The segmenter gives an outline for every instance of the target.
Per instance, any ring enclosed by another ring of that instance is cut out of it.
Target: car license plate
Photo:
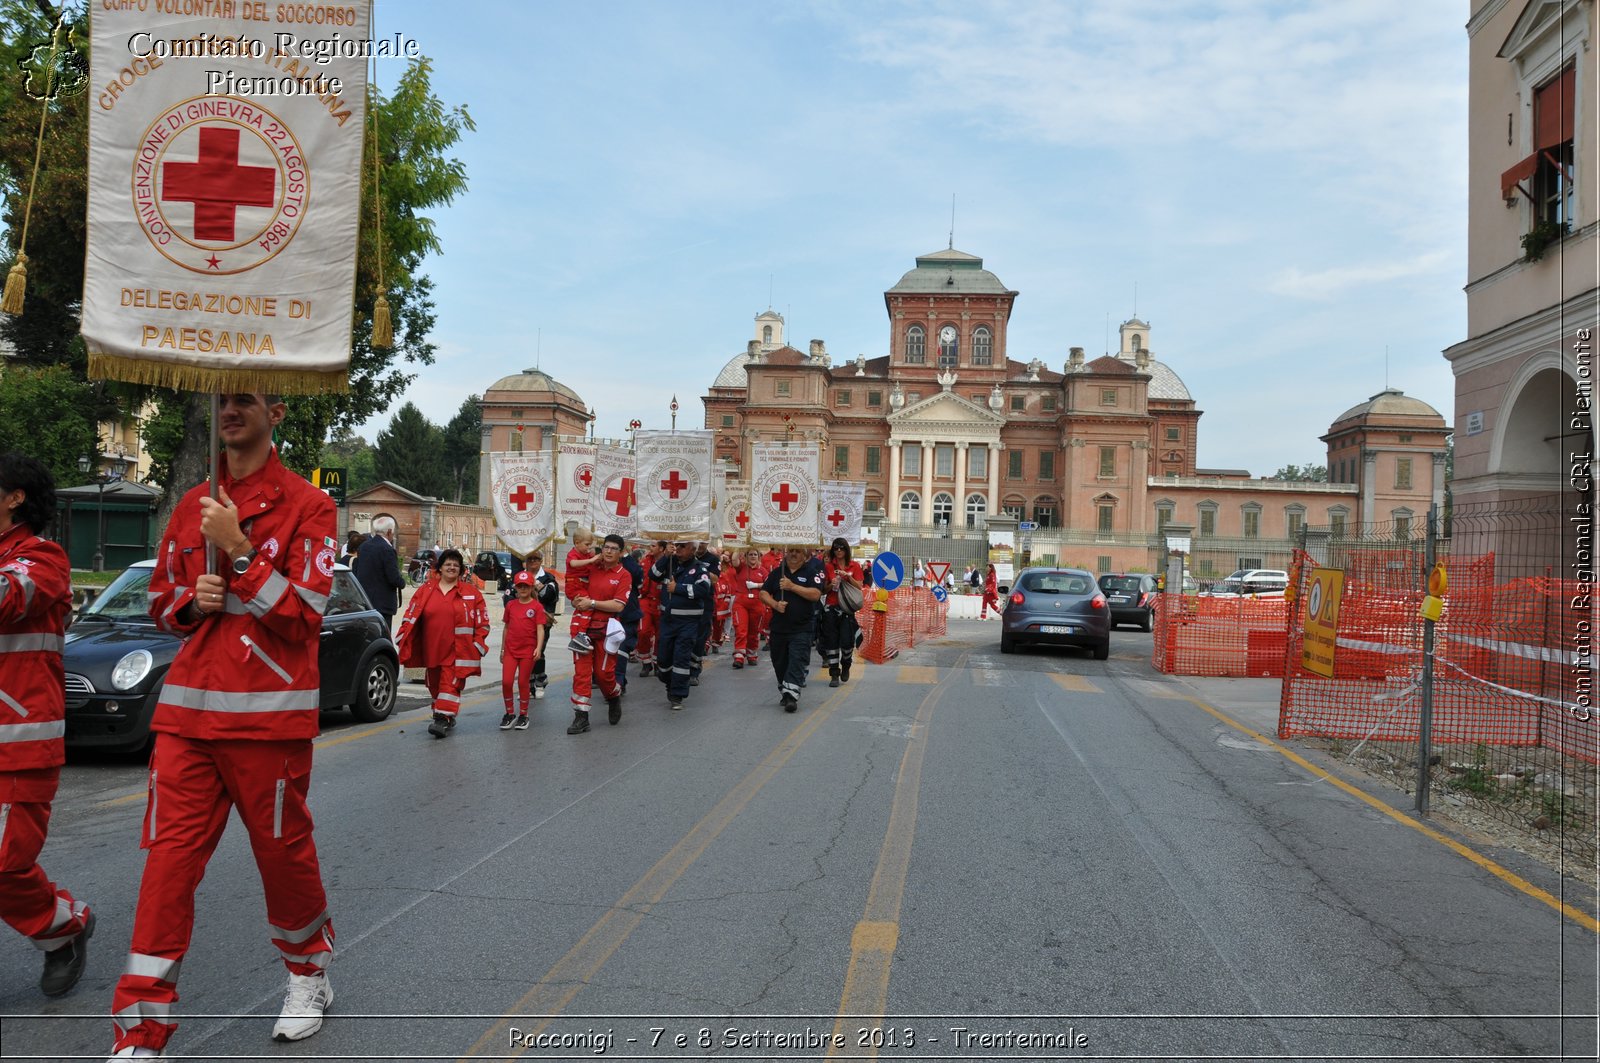
[[[1120,604],[1127,603],[1130,599],[1125,596],[1114,596],[1109,599],[1112,603]]]
[[[1044,634],[1069,635],[1073,633],[1074,629],[1070,626],[1060,625],[1041,625],[1040,632]]]

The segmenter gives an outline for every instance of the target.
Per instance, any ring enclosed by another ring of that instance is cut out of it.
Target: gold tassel
[[[380,293],[377,298],[374,306],[371,339],[371,346],[375,348],[393,348],[393,333],[390,309],[386,296]]]
[[[9,271],[4,287],[3,295],[0,299],[0,311],[13,316],[23,315],[26,283],[26,255],[19,251],[16,263]]]

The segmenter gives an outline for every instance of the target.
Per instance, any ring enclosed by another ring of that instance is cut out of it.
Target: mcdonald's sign
[[[341,507],[345,505],[346,497],[347,468],[321,468],[313,469],[312,484],[326,493]]]

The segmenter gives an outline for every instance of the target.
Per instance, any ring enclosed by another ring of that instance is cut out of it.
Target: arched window
[[[1004,515],[1019,520],[1025,519],[1026,513],[1026,501],[1023,497],[1015,495],[1009,495],[1004,500],[1001,511]]]
[[[911,523],[915,521],[920,511],[920,495],[914,491],[905,491],[900,498],[900,506],[901,522],[906,523]]]
[[[992,350],[992,334],[988,328],[979,326],[973,333],[973,342],[972,364],[976,366],[987,366],[992,364],[993,357]]]
[[[768,325],[763,327],[763,344],[769,344],[772,342],[772,326]]]
[[[1131,337],[1131,349],[1136,352],[1143,350],[1142,343],[1142,336],[1135,332]]]
[[[909,364],[923,364],[925,357],[925,333],[921,326],[913,325],[906,332],[905,361]]]
[[[934,496],[932,506],[935,525],[947,526],[950,522],[954,506],[954,499],[949,493],[941,492]]]
[[[970,528],[979,527],[987,513],[987,501],[986,496],[980,493],[974,493],[967,497],[965,506],[966,516],[966,526]]]
[[[1033,506],[1034,520],[1041,529],[1054,527],[1058,526],[1056,499],[1050,496],[1040,496],[1034,500]]]
[[[958,364],[959,336],[954,326],[947,325],[941,328],[939,336],[938,361],[938,366],[942,368],[955,368]]]
[[[864,507],[867,513],[881,514],[883,506],[883,496],[878,492],[874,491],[870,491],[865,494]]]

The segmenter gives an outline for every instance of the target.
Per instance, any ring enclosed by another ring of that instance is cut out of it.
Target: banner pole
[[[214,501],[218,498],[220,469],[220,393],[213,392],[210,396],[209,423],[208,462],[209,496]],[[206,574],[211,575],[218,574],[216,547],[208,540],[206,546]]]

